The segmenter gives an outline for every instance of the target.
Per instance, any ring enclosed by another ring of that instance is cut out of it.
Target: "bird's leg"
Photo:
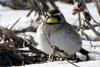
[[[50,58],[52,61],[57,60],[58,57],[54,55],[57,54],[58,54],[59,57],[63,60],[67,59],[66,58],[70,60],[75,60],[75,62],[77,62],[81,61],[76,54],[72,55],[68,55],[68,53],[67,53],[63,50],[62,50],[55,46],[53,46],[54,48],[53,47],[53,52],[50,56]],[[64,57],[61,55],[59,54],[62,53],[66,56]],[[82,49],[81,48],[80,53],[82,50],[82,52],[86,50]]]
[[[64,50],[59,49],[57,46],[53,46],[53,53],[49,57],[50,60],[54,61],[54,60],[57,60],[57,57],[59,60],[60,58],[64,58],[59,54],[59,52],[62,53],[66,54],[64,53]],[[58,54],[58,56],[55,55]],[[60,56],[58,57],[58,56]],[[59,58],[60,57],[60,58]]]
[[[53,48],[53,52],[50,56],[49,54],[49,60],[52,61],[54,60],[53,56],[54,58],[56,51],[56,50],[57,49]]]

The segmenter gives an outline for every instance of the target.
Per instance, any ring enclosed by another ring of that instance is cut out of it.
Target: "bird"
[[[58,51],[58,52],[61,56],[65,56],[66,53],[66,57],[67,56],[73,55],[77,52],[83,53],[82,54],[87,56],[87,60],[89,59],[88,56],[88,54],[89,52],[83,48],[82,47],[82,43],[80,35],[79,35],[72,25],[67,22],[66,21],[63,14],[59,11],[61,10],[52,9],[54,10],[50,10],[47,12],[47,16],[46,16],[44,21],[40,24],[37,30],[37,41],[38,45],[37,48],[50,55],[52,55],[54,53],[54,49]]]

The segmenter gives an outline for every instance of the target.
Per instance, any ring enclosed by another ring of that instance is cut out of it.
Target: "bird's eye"
[[[55,18],[59,21],[61,21],[61,19],[62,21],[61,16],[52,16]]]

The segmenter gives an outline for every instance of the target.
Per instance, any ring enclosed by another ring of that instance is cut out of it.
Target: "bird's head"
[[[49,24],[55,24],[63,22],[65,22],[65,20],[63,14],[58,10],[49,10],[47,13],[46,22]]]

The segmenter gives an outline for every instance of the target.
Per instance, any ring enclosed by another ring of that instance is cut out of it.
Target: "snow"
[[[54,62],[41,64],[36,64],[21,66],[24,67],[77,67],[73,65],[68,63],[67,61],[62,61],[64,62],[60,61],[58,62]],[[76,63],[74,64],[80,67],[100,67],[100,60],[96,60],[98,61],[94,61],[82,62]]]
[[[29,27],[31,25],[31,21],[34,17],[34,11],[30,17],[26,17],[27,13],[28,15],[29,10],[13,10],[7,7],[4,7],[0,5],[0,25],[4,27],[11,28],[11,27],[16,21],[17,20],[20,18],[21,18],[19,22],[15,25],[13,29],[21,30],[22,29]],[[82,43],[83,43],[82,46],[83,47],[87,50],[90,51],[89,57],[90,55],[91,59],[92,60],[85,62],[74,63],[80,67],[100,67],[100,41],[93,41],[83,40]],[[61,11],[64,15],[66,19],[67,22],[73,25],[73,24],[77,25],[76,19],[77,21],[77,15],[74,16],[72,15],[73,5],[62,3],[58,2],[56,3]],[[34,64],[22,66],[23,67],[48,67],[46,66],[51,67],[76,67],[66,61],[54,61],[56,62],[51,62],[38,64]],[[100,21],[99,16],[95,7],[93,3],[89,3],[88,5],[87,3],[87,6],[94,19],[96,19],[96,21]],[[90,39],[95,39],[96,37],[96,35],[90,30],[86,30],[85,33],[89,35]],[[30,35],[34,37],[35,39],[36,37],[36,33],[30,32],[28,32],[24,34],[29,35]],[[94,24],[92,20],[91,23],[93,23]],[[98,29],[97,27],[96,29]]]

